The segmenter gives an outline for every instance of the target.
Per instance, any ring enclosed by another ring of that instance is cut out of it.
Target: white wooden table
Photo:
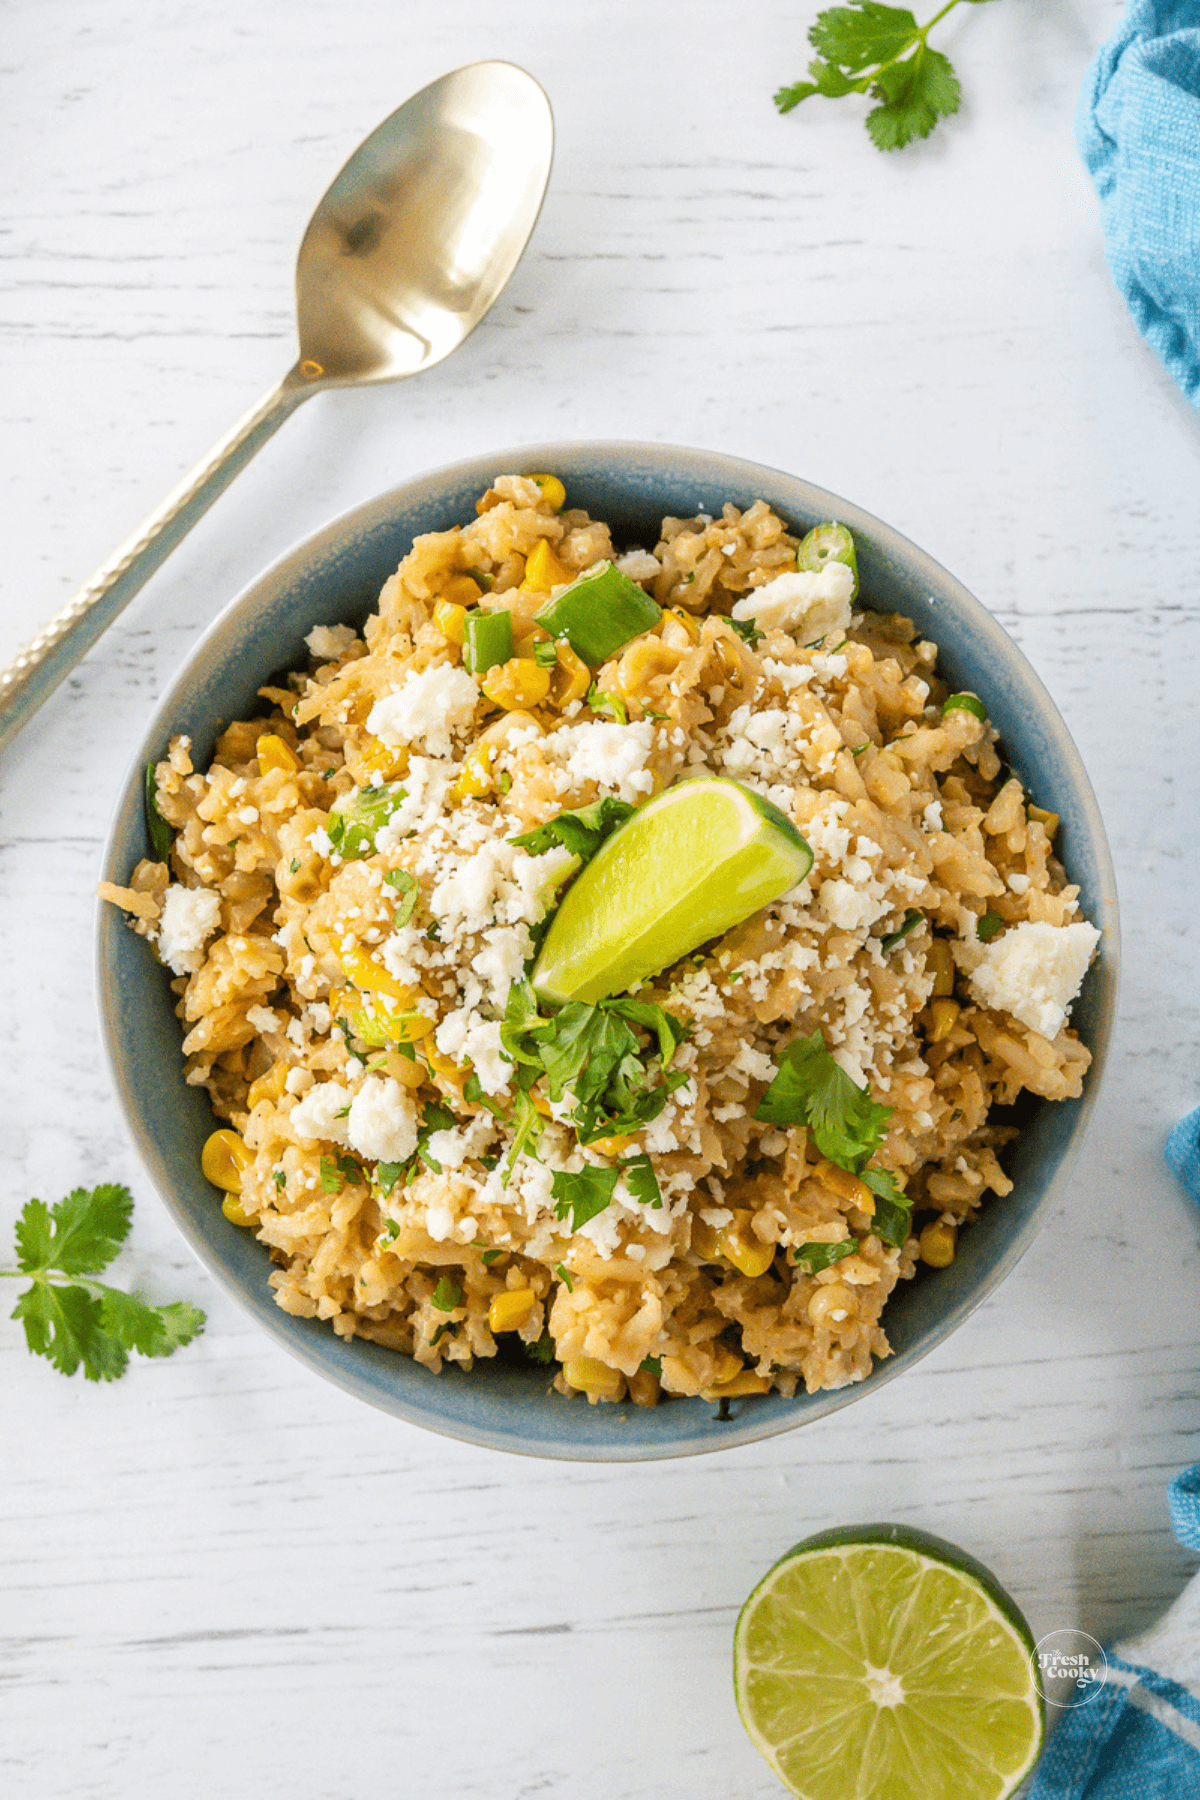
[[[128,1181],[139,1201],[125,1274],[208,1309],[208,1333],[190,1350],[98,1390],[28,1357],[18,1327],[0,1316],[0,1789],[14,1800],[400,1795],[561,1800],[766,1800],[780,1790],[740,1729],[729,1690],[730,1634],[739,1601],[795,1539],[833,1522],[895,1517],[950,1536],[992,1565],[1041,1632],[1076,1624],[1106,1640],[1153,1618],[1191,1573],[1166,1524],[1166,1480],[1200,1453],[1196,1213],[1160,1163],[1167,1126],[1199,1096],[1196,973],[1197,666],[1200,661],[1200,426],[1127,320],[1104,265],[1097,208],[1073,145],[1072,110],[1086,62],[1121,14],[1118,0],[1017,0],[956,12],[943,35],[965,82],[963,113],[926,146],[886,159],[871,147],[853,102],[776,116],[770,94],[804,69],[812,5],[618,0],[588,8],[371,0],[210,0],[198,8],[17,0],[7,14],[1,90],[4,570],[0,653],[14,651],[289,361],[291,260],[310,206],[361,135],[426,80],[467,60],[507,56],[540,77],[557,111],[553,186],[530,252],[496,311],[456,357],[408,386],[318,398],[288,423],[1,761],[4,1180],[0,1251],[21,1202],[102,1178]],[[476,451],[555,436],[629,436],[709,445],[796,471],[860,502],[927,547],[991,606],[1048,682],[1091,769],[1118,863],[1127,933],[1121,1021],[1099,1117],[1064,1203],[1004,1288],[916,1372],[797,1434],[702,1459],[629,1468],[544,1465],[449,1444],[374,1414],[307,1375],[261,1336],[188,1258],[127,1147],[99,1055],[91,982],[92,891],[111,804],[149,709],[203,625],[268,559],[339,510],[410,474]]]

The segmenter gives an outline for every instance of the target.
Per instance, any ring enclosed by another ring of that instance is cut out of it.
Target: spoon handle
[[[294,369],[247,412],[74,596],[1,672],[0,677],[0,749],[18,732],[157,569],[228,484],[314,387],[297,378]]]

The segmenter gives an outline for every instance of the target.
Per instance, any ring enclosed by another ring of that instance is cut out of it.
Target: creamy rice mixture
[[[1090,1058],[1067,1017],[1098,939],[1053,853],[1055,824],[1004,765],[983,707],[939,680],[936,648],[901,617],[851,609],[852,575],[842,562],[797,573],[797,538],[766,504],[663,522],[657,545],[632,550],[564,498],[554,478],[504,475],[482,497],[470,524],[417,539],[362,628],[317,626],[308,665],[222,734],[205,773],[181,736],[155,771],[158,813],[175,834],[166,859],[139,862],[128,888],[104,888],[174,973],[188,1083],[205,1087],[223,1128],[205,1154],[231,1219],[270,1248],[277,1304],[412,1356],[431,1371],[519,1350],[543,1363],[560,1392],[654,1404],[663,1394],[719,1398],[860,1381],[889,1347],[881,1314],[896,1282],[945,1265],[985,1197],[1011,1191],[998,1154],[1014,1129],[995,1115],[1024,1092],[1053,1101],[1078,1095]],[[634,807],[682,777],[731,777],[785,811],[811,846],[814,866],[799,886],[639,989],[635,1000],[670,1016],[665,1049],[651,1024],[630,1023],[643,1105],[634,1129],[582,1138],[577,1094],[521,1073],[512,1035],[541,931],[578,866],[567,843],[512,840],[607,797]],[[592,669],[533,622],[550,595],[602,560],[612,560],[662,608],[651,627]],[[812,1069],[870,1113],[869,1155],[839,1154],[804,1105],[762,1106],[790,1048],[806,1040]],[[515,655],[478,676],[463,665],[466,617],[509,612]]]

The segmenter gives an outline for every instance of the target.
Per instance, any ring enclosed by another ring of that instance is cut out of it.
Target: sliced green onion
[[[814,527],[803,539],[797,550],[797,568],[802,571],[818,572],[830,562],[845,563],[852,571],[854,582],[851,598],[857,597],[858,579],[856,549],[852,535],[846,527],[833,522],[825,522]]]
[[[881,949],[888,952],[924,920],[924,914],[918,910],[910,908],[906,912],[901,926],[896,930],[884,936],[881,940]]]
[[[406,797],[406,789],[398,784],[384,784],[377,787],[361,787],[336,800],[330,811],[326,828],[332,849],[347,862],[364,858],[375,853],[377,835]]]
[[[943,716],[957,710],[968,711],[981,721],[987,721],[987,712],[981,700],[972,693],[963,692],[950,695],[943,704]]]
[[[565,637],[573,650],[590,666],[597,667],[630,641],[654,627],[662,616],[660,606],[610,562],[601,562],[577,578],[536,611],[535,621],[555,637]]]
[[[793,1248],[790,1256],[794,1266],[809,1274],[816,1274],[857,1251],[858,1239],[849,1239],[833,1242],[810,1242]]]
[[[464,628],[463,661],[469,672],[477,675],[512,659],[514,646],[511,614],[505,608],[492,612],[476,610],[468,613]]]
[[[557,651],[556,644],[552,641],[536,643],[534,647],[534,660],[539,667],[553,669],[557,663]]]
[[[989,942],[1002,929],[1004,922],[1003,918],[996,912],[989,910],[978,919],[977,926],[977,937],[984,942]]]

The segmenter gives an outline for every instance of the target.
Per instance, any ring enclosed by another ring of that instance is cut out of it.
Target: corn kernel
[[[264,1100],[277,1101],[284,1093],[289,1067],[286,1061],[280,1060],[250,1085],[247,1095],[247,1109],[252,1110]]]
[[[575,574],[553,552],[547,540],[542,538],[528,556],[522,586],[550,594],[553,588],[570,582]]]
[[[651,1370],[641,1369],[628,1379],[629,1397],[636,1406],[652,1407],[658,1404],[661,1388],[660,1380]]]
[[[770,1268],[774,1259],[776,1245],[762,1242],[752,1229],[750,1212],[737,1209],[733,1222],[720,1230],[718,1236],[721,1252],[741,1274],[751,1279],[761,1276]]]
[[[444,584],[441,597],[443,601],[469,608],[477,605],[483,594],[483,584],[468,572],[454,575]]]
[[[933,1268],[945,1268],[954,1261],[956,1252],[956,1229],[952,1224],[938,1221],[924,1226],[919,1239],[919,1253],[921,1261]]]
[[[482,679],[481,686],[484,694],[496,704],[509,711],[538,704],[546,698],[550,688],[551,672],[534,662],[514,657],[508,661],[489,670]]]
[[[489,1304],[488,1323],[490,1331],[495,1334],[519,1330],[527,1323],[533,1312],[536,1302],[536,1295],[532,1289],[517,1289],[495,1295]]]
[[[701,1392],[701,1397],[708,1402],[766,1394],[771,1389],[770,1377],[763,1376],[750,1369],[745,1369],[728,1381],[704,1388]]]
[[[228,1193],[222,1202],[221,1209],[224,1216],[229,1222],[238,1227],[244,1229],[252,1227],[257,1223],[255,1217],[245,1211],[235,1194]]]
[[[831,1192],[871,1216],[875,1208],[875,1198],[873,1192],[861,1178],[827,1160],[822,1160],[816,1167],[815,1176]]]
[[[214,1185],[232,1194],[240,1194],[242,1187],[242,1172],[254,1161],[254,1156],[237,1133],[231,1129],[226,1128],[215,1131],[208,1137],[202,1149],[201,1158],[202,1174]]]
[[[588,1356],[579,1356],[568,1360],[563,1371],[566,1382],[572,1387],[587,1394],[590,1399],[614,1401],[620,1399],[624,1391],[625,1379],[620,1372]]]
[[[538,473],[529,477],[539,486],[543,497],[554,511],[560,511],[565,502],[565,488],[559,477],[546,473]]]
[[[379,993],[398,1000],[410,1007],[414,1006],[418,996],[418,991],[400,983],[382,963],[361,950],[342,953],[341,958],[347,977],[359,991]]]
[[[461,647],[465,638],[465,623],[467,615],[467,607],[449,600],[442,600],[436,605],[433,615],[433,621],[436,627],[449,642]]]
[[[622,1156],[634,1143],[633,1136],[615,1135],[613,1136],[591,1140],[588,1147],[597,1151],[603,1156],[614,1158]]]
[[[451,788],[452,797],[459,799],[481,797],[489,792],[493,784],[491,772],[492,746],[485,744],[476,746],[464,760],[461,773]]]
[[[347,766],[359,785],[367,785],[373,775],[378,774],[386,779],[405,772],[409,761],[409,751],[406,746],[394,750],[375,737],[366,737],[360,746],[347,745],[345,754]]]
[[[298,758],[285,741],[276,734],[265,734],[257,740],[256,753],[259,763],[260,773],[264,775],[275,770],[280,770],[290,773],[295,772],[300,766]]]
[[[692,1223],[691,1240],[692,1247],[704,1261],[715,1262],[722,1256],[721,1233],[699,1217],[693,1217]]]
[[[935,937],[932,942],[928,954],[928,959],[933,971],[933,996],[943,998],[952,995],[955,981],[955,967],[950,944],[945,938]]]
[[[549,701],[554,708],[561,710],[576,700],[583,700],[591,683],[591,671],[566,640],[561,638],[558,642],[556,651],[557,663],[552,678]]]
[[[726,1345],[718,1343],[714,1345],[714,1361],[712,1377],[713,1382],[718,1385],[730,1381],[744,1370],[744,1364],[741,1357]]]
[[[932,1043],[941,1042],[949,1035],[957,1021],[961,1011],[959,1003],[952,999],[940,998],[932,1001],[930,1009],[931,1015],[931,1027],[928,1040]]]
[[[1028,814],[1029,819],[1040,823],[1048,839],[1053,840],[1060,824],[1060,815],[1037,806],[1029,805]]]
[[[421,1054],[431,1070],[453,1085],[462,1087],[471,1071],[471,1064],[459,1066],[448,1056],[437,1048],[436,1044],[430,1037],[421,1043]]]
[[[844,1283],[836,1281],[825,1285],[819,1285],[810,1297],[808,1303],[809,1318],[815,1327],[837,1329],[851,1317],[855,1305],[853,1293]]]

